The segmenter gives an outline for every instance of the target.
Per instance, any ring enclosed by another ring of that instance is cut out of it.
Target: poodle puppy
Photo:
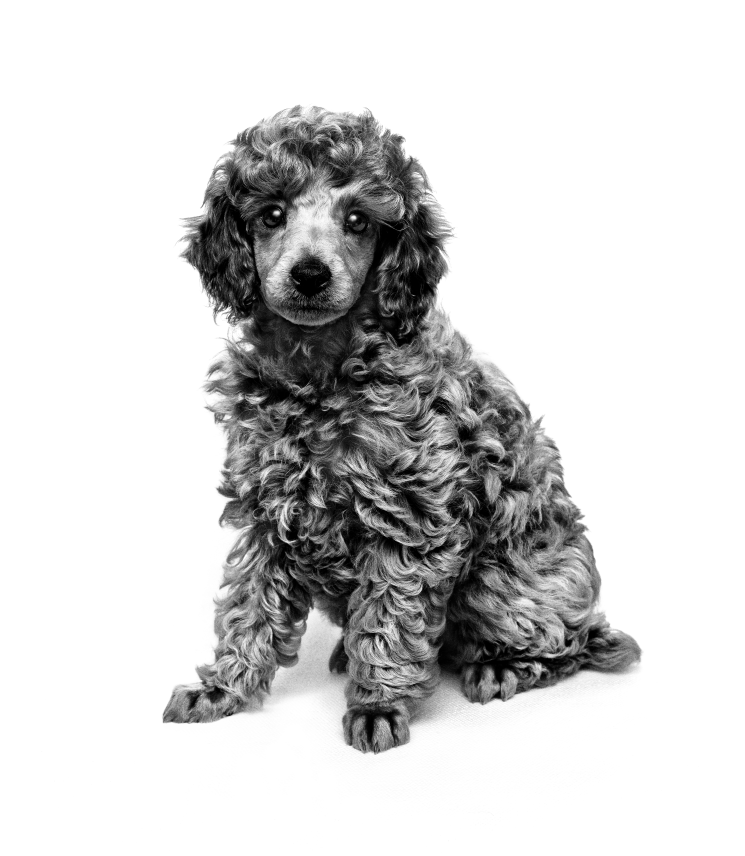
[[[221,492],[228,499],[220,521],[239,532],[225,565],[225,595],[217,602],[215,663],[197,668],[199,683],[176,686],[163,717],[168,722],[207,722],[252,708],[267,694],[278,667],[294,665],[311,606],[321,609],[342,631],[329,668],[348,674],[343,732],[348,745],[375,753],[406,743],[417,704],[436,689],[440,666],[459,671],[466,698],[482,703],[553,683],[583,668],[620,671],[639,659],[641,649],[629,635],[611,629],[597,605],[600,581],[581,515],[565,488],[558,451],[500,370],[477,357],[434,305],[437,284],[447,270],[442,248],[449,232],[420,163],[404,154],[402,138],[382,128],[371,116],[294,107],[241,133],[211,174],[203,215],[189,220],[185,257],[198,271],[216,312],[226,312],[237,331],[211,372],[207,388],[217,396],[212,410],[228,436]]]

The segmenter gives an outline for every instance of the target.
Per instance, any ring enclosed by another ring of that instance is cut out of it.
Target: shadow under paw
[[[407,743],[410,737],[409,726],[409,713],[404,706],[381,706],[377,707],[363,706],[355,706],[348,709],[343,718],[344,737],[347,744],[365,753],[369,752],[378,753]]]
[[[175,688],[163,715],[163,722],[193,723],[198,722],[211,722],[234,714],[243,709],[244,705],[240,699],[220,689],[207,687],[202,682],[189,685],[180,685]]]
[[[519,688],[519,682],[517,674],[509,668],[495,661],[483,663],[475,663],[464,666],[461,673],[463,691],[469,701],[485,704],[495,698],[500,698],[505,701],[513,697]]]
[[[332,672],[336,672],[341,674],[346,673],[349,661],[349,659],[344,647],[344,642],[343,637],[338,640],[330,657],[329,662],[329,670]]]

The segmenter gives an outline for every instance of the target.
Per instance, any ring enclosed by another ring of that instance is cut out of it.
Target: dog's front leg
[[[258,533],[244,531],[230,555],[226,568],[225,583],[228,587],[227,595],[217,602],[215,625],[218,643],[215,649],[215,663],[196,668],[202,682],[176,687],[163,716],[165,722],[202,722],[213,721],[259,704],[269,688],[278,667],[294,665],[311,603],[310,595],[289,573],[283,552],[270,546],[272,539]]]
[[[348,708],[343,720],[344,734],[347,743],[364,752],[379,752],[409,742],[409,720],[421,700],[433,692],[439,680],[438,651],[445,623],[447,601],[452,588],[454,576],[442,574],[440,567],[455,567],[455,561],[449,562],[442,552],[435,563],[426,560],[409,561],[406,549],[382,540],[367,551],[363,563],[366,567],[360,587],[350,602],[350,613],[345,635],[345,643],[350,679],[346,692]]]

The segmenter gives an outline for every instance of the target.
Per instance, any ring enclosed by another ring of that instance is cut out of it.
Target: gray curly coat
[[[217,605],[215,663],[198,668],[199,684],[175,687],[164,721],[208,722],[254,706],[267,693],[278,666],[294,665],[310,607],[318,607],[343,630],[329,667],[348,674],[345,740],[359,750],[378,752],[406,742],[416,703],[436,689],[440,665],[459,671],[467,698],[482,703],[553,683],[583,667],[619,671],[640,658],[640,648],[630,636],[611,629],[597,605],[600,581],[580,513],[566,493],[558,450],[497,368],[477,358],[434,305],[435,289],[446,268],[441,248],[449,233],[420,165],[404,154],[401,138],[384,130],[370,117],[293,107],[239,135],[230,154],[217,164],[207,191],[205,214],[190,221],[186,257],[197,269],[217,311],[227,312],[239,331],[211,372],[208,388],[218,396],[213,411],[227,433],[228,449],[221,492],[228,498],[222,521],[240,532],[224,568],[227,592]]]

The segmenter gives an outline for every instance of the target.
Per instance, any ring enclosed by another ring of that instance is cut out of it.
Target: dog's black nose
[[[290,272],[292,278],[296,289],[306,296],[310,296],[319,292],[325,288],[331,277],[331,272],[328,266],[323,263],[319,260],[314,258],[309,258],[293,266]]]

